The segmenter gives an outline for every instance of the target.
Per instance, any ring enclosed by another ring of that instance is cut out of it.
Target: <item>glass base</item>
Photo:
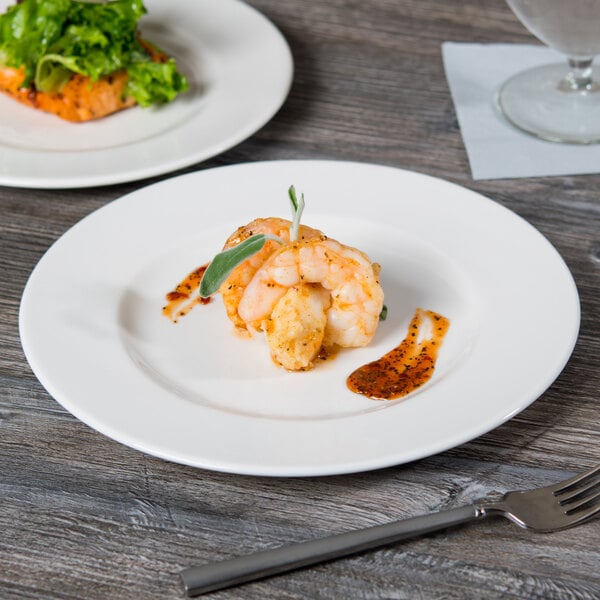
[[[565,65],[549,65],[528,70],[514,76],[505,83],[500,90],[497,99],[498,106],[503,115],[516,127],[545,140],[564,143],[583,144],[600,143],[600,86],[593,84],[582,90],[573,88],[568,79],[569,69],[565,61]]]

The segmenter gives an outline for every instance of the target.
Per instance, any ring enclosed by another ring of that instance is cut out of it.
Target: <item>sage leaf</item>
[[[288,193],[292,207],[292,213],[293,217],[292,224],[290,227],[290,241],[293,242],[297,241],[299,233],[300,220],[305,206],[304,194],[301,194],[299,199],[297,196],[293,185],[288,189]]]
[[[298,209],[298,201],[296,195],[295,188],[293,185],[289,187],[288,192],[289,197],[292,205],[292,214],[294,215],[297,213]]]
[[[248,258],[261,250],[269,239],[283,243],[280,238],[267,234],[257,234],[251,236],[239,244],[222,252],[214,257],[205,271],[201,281],[199,290],[202,297],[208,297],[215,293],[234,269]]]

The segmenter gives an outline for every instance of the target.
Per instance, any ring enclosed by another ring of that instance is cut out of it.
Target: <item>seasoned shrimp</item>
[[[310,295],[326,291],[329,302],[321,303],[325,322],[321,346],[359,347],[368,344],[375,333],[383,303],[383,295],[378,276],[379,266],[372,264],[368,257],[362,252],[331,239],[314,239],[290,243],[275,250],[255,273],[243,292],[237,311],[239,316],[250,328],[267,330],[269,344],[277,362],[283,363],[280,350],[274,351],[274,347],[285,348],[287,340],[292,340],[291,348],[303,343],[302,333],[298,333],[297,324],[287,318],[279,317],[279,311],[285,314],[302,312],[298,308],[311,302],[315,305],[314,298],[309,300]],[[312,286],[303,288],[302,296],[288,298],[289,290],[297,286],[308,284]],[[315,319],[315,329],[319,328],[320,318],[316,309],[304,315],[305,320]],[[291,302],[296,304],[296,308],[285,310],[279,306],[285,296]],[[308,367],[318,352],[318,348],[304,367]],[[299,331],[310,331],[305,322]]]
[[[246,287],[250,282],[256,272],[263,264],[268,257],[282,245],[277,242],[268,239],[262,249],[235,268],[219,288],[229,319],[239,328],[246,328],[246,323],[238,314],[238,306]],[[291,221],[281,218],[271,217],[256,219],[244,226],[238,228],[226,241],[223,250],[233,247],[237,245],[253,235],[261,233],[274,235],[288,243]],[[299,228],[299,239],[303,240],[318,239],[325,239],[324,233],[303,225]]]
[[[320,285],[302,283],[289,288],[276,304],[271,314],[266,320],[264,324],[265,333],[273,361],[289,370],[304,370],[312,367],[315,358],[322,347],[327,323],[327,310],[331,304],[330,294]]]

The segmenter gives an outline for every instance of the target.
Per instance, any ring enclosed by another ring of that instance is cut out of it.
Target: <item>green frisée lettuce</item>
[[[134,97],[141,106],[146,107],[156,103],[167,103],[173,100],[179,92],[187,88],[187,82],[184,76],[178,72],[176,64],[172,58],[165,62],[136,61],[131,63],[128,68],[128,82],[126,88],[126,94]]]
[[[174,59],[154,63],[145,46],[140,42],[137,29],[138,21],[147,12],[141,0],[111,0],[100,3],[77,0],[24,0],[8,8],[0,18],[0,65],[25,69],[24,86],[47,92],[59,91],[75,72],[88,77],[93,81],[121,70],[127,71],[129,81],[125,93],[135,99],[141,106],[169,102],[188,88],[187,79],[178,71]]]

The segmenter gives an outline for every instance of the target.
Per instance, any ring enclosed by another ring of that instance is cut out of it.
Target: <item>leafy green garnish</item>
[[[93,81],[124,69],[128,72],[129,84],[124,93],[131,96],[142,106],[170,101],[179,93],[189,88],[186,78],[178,72],[173,59],[162,63],[156,63],[139,39],[137,26],[140,18],[147,12],[142,0],[111,0],[99,3],[74,0],[24,0],[9,7],[0,18],[0,65],[16,68],[24,67],[25,73],[24,87],[30,87],[33,81],[36,89],[47,92],[58,91],[75,72],[88,77]]]
[[[379,320],[381,321],[385,321],[387,317],[388,309],[386,305],[384,303],[383,305],[379,315]]]
[[[261,250],[268,239],[284,244],[284,241],[276,236],[268,234],[254,234],[239,244],[220,253],[212,260],[204,273],[200,286],[200,293],[201,297],[207,297],[217,292],[221,285],[227,278],[234,268]],[[290,228],[290,241],[297,242],[301,216],[305,205],[304,194],[297,198],[294,186],[290,186],[288,194],[292,207],[293,219]]]
[[[202,297],[208,297],[215,293],[233,270],[246,259],[260,251],[264,246],[267,240],[271,239],[282,243],[281,239],[271,235],[265,234],[256,234],[249,237],[241,243],[222,252],[213,259],[205,271],[201,282],[199,291]]]
[[[294,186],[290,186],[288,193],[292,207],[293,220],[290,229],[290,241],[295,242],[298,238],[300,221],[305,205],[304,194],[301,194],[300,199],[297,198]]]
[[[176,64],[172,58],[165,62],[153,62],[141,61],[130,64],[127,71],[129,77],[125,91],[126,95],[134,97],[140,106],[146,107],[156,103],[167,103],[173,100],[179,92],[187,88],[186,78],[178,72]]]

